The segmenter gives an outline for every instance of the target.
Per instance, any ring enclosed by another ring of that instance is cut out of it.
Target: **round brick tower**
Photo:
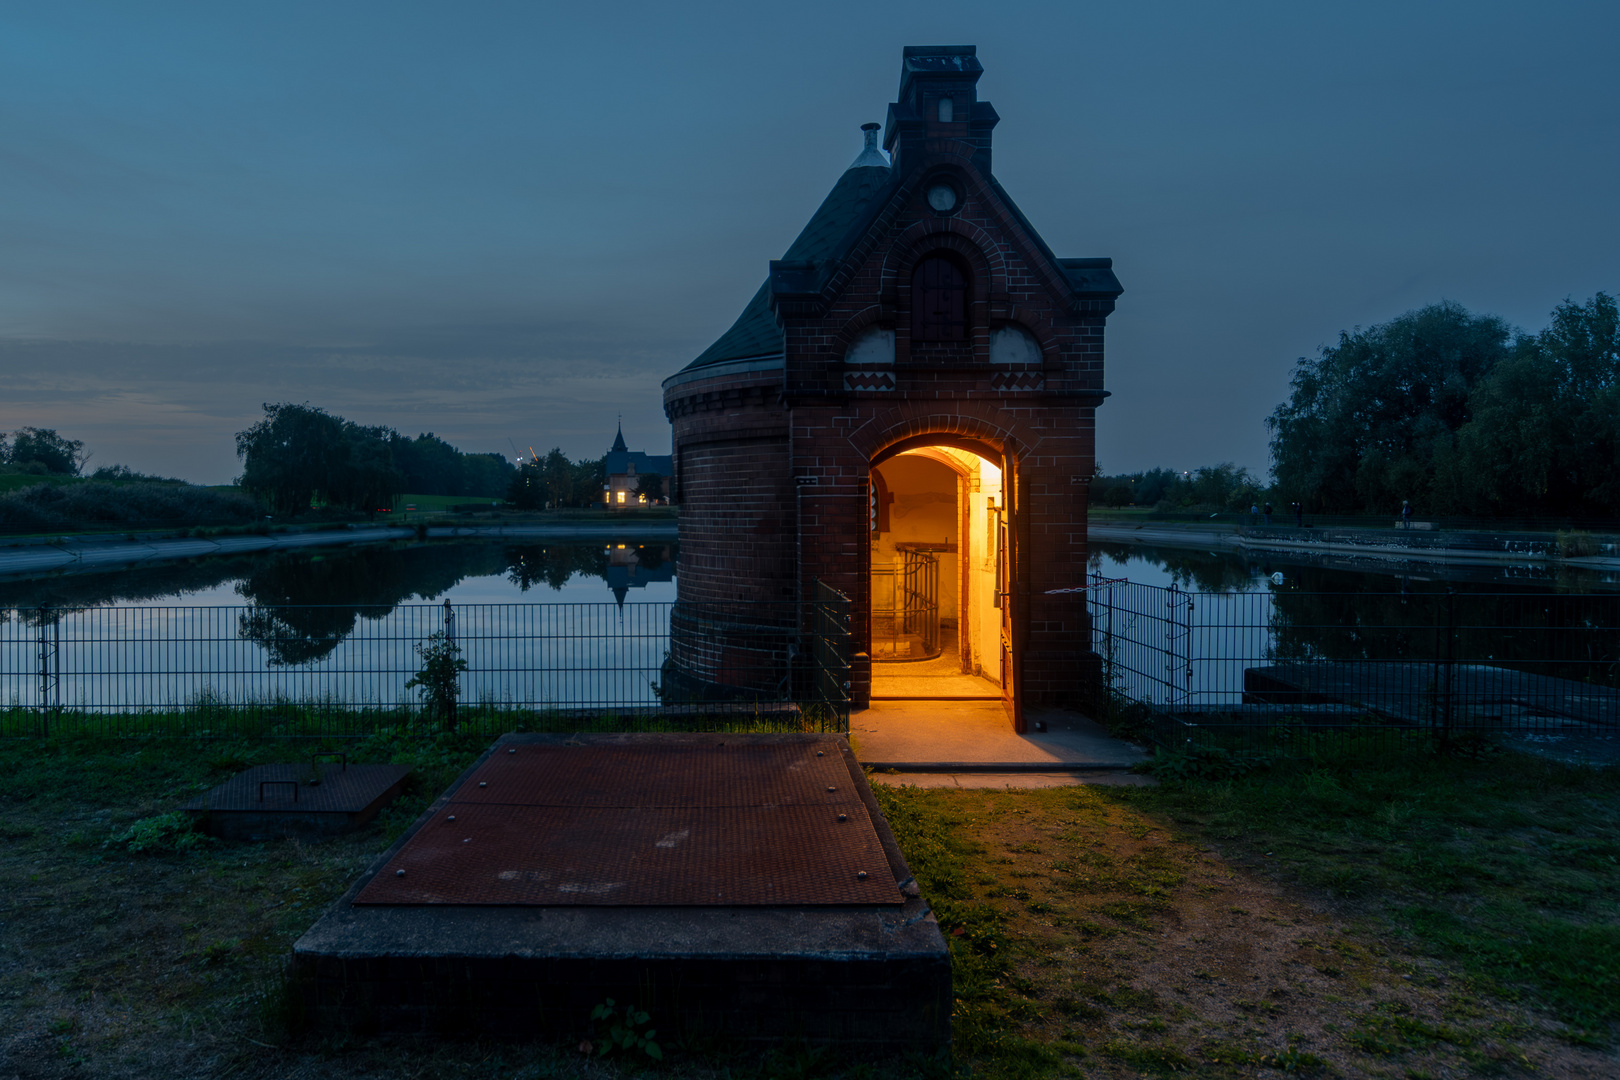
[[[666,413],[673,425],[675,495],[681,503],[679,585],[682,606],[744,605],[763,618],[795,622],[794,606],[822,581],[851,598],[856,659],[851,694],[860,708],[870,692],[872,545],[878,500],[872,470],[898,454],[944,449],[985,463],[1001,485],[990,503],[1001,531],[994,602],[1002,620],[1000,685],[1021,731],[1020,703],[1071,704],[1089,701],[1098,678],[1083,594],[1061,591],[1086,583],[1086,500],[1094,465],[1094,410],[1103,399],[1103,325],[1122,290],[1107,259],[1057,259],[991,173],[991,134],[1000,117],[976,92],[982,69],[971,46],[905,48],[898,100],[890,105],[881,153],[875,124],[865,125],[866,145],[724,336],[663,384]],[[704,650],[682,650],[678,611],[671,661],[695,680],[725,682],[712,633]]]

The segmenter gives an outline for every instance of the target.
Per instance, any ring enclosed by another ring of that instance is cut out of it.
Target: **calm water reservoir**
[[[204,702],[327,701],[383,707],[415,699],[403,684],[420,664],[415,648],[448,629],[470,667],[461,682],[465,701],[596,706],[655,704],[677,584],[675,547],[667,542],[533,543],[432,541],[202,559],[105,573],[0,581],[0,704],[32,706],[42,702],[114,710]],[[1094,574],[1179,591],[1183,607],[1159,611],[1149,589],[1114,596],[1116,622],[1108,625],[1193,670],[1183,690],[1209,707],[1240,700],[1243,668],[1278,658],[1378,660],[1436,655],[1440,624],[1454,623],[1466,657],[1612,685],[1620,651],[1613,601],[1620,595],[1607,575],[1542,566],[1446,565],[1256,556],[1241,553],[1096,543],[1091,553]],[[1542,603],[1549,592],[1582,605]]]

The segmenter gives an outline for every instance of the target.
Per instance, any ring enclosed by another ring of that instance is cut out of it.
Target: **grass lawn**
[[[1133,788],[1084,787],[1026,791],[875,788],[953,948],[957,994],[956,1063],[843,1063],[809,1052],[695,1054],[673,1046],[660,1075],[700,1077],[1176,1075],[1611,1076],[1620,991],[1615,970],[1620,778],[1503,756],[1478,761],[1413,757],[1391,765],[1339,753],[1230,781]],[[487,738],[375,738],[348,748],[352,756],[417,764],[414,789],[367,831],[317,843],[217,844],[165,828],[162,813],[248,764],[307,754],[310,744],[162,739],[8,739],[0,743],[0,1076],[477,1077],[610,1076],[642,1070],[639,1062],[585,1061],[573,1047],[404,1039],[327,1039],[289,1033],[277,971],[291,943],[487,742]]]

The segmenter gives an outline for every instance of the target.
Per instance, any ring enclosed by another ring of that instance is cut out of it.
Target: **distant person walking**
[[[1253,503],[1250,508],[1251,522],[1253,526],[1258,526],[1260,518],[1260,509],[1258,503]]]
[[[1266,526],[1271,526],[1272,522],[1273,509],[1272,505],[1268,502],[1263,505],[1263,515]]]
[[[1303,509],[1302,504],[1296,501],[1292,504],[1292,508],[1296,521],[1296,527],[1303,528]]]
[[[1409,501],[1403,500],[1401,511],[1401,519],[1403,529],[1411,529],[1412,509]]]

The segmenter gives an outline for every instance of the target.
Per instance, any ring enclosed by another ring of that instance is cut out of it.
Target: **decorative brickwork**
[[[850,168],[730,332],[665,385],[665,409],[674,427],[676,487],[681,504],[680,595],[695,600],[794,600],[820,578],[854,600],[857,649],[869,645],[869,486],[872,466],[899,449],[935,443],[958,446],[1014,467],[1021,501],[1011,530],[1022,571],[1011,584],[1016,624],[1012,634],[1025,702],[1084,703],[1096,691],[1083,595],[1048,593],[1085,583],[1087,492],[1094,465],[1094,410],[1103,399],[1103,330],[1121,289],[1107,259],[1056,259],[990,172],[991,132],[999,117],[976,93],[981,68],[971,47],[906,49],[899,100],[890,106],[885,142],[890,168],[870,149]],[[846,367],[845,356],[858,337],[872,326],[893,332],[893,365]],[[992,359],[991,335],[1014,326],[1033,340],[1021,363]],[[943,255],[953,271],[928,270],[926,287],[913,285],[913,271],[926,259]],[[857,704],[863,704],[870,669],[862,662],[853,679]],[[935,307],[926,318],[911,309],[916,296]],[[958,295],[965,322],[956,334]],[[934,339],[913,341],[915,326]]]

